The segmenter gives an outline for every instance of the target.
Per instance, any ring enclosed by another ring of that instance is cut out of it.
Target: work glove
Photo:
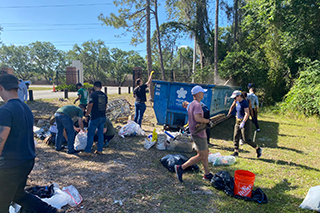
[[[214,123],[211,119],[208,124],[210,127],[210,128],[214,127]]]
[[[243,120],[240,125],[240,129],[243,129],[245,125],[245,122]]]

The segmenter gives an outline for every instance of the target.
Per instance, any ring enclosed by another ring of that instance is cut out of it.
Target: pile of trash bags
[[[74,207],[80,204],[83,200],[82,196],[80,194],[76,188],[72,185],[60,189],[58,183],[54,183],[48,186],[37,186],[26,189],[26,191],[33,194],[37,196],[43,201],[52,206],[60,210],[63,206],[67,205],[71,205],[69,206]],[[9,211],[9,213],[11,213],[24,212],[20,205],[14,203],[10,206]]]

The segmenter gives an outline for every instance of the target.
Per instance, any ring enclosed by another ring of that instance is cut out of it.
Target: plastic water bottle
[[[236,158],[233,156],[219,156],[214,163],[214,165],[231,165],[235,163],[236,162]]]

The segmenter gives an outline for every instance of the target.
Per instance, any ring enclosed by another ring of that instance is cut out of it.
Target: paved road
[[[64,98],[64,92],[54,92],[51,90],[39,90],[37,91],[33,91],[33,94],[34,100],[41,99],[47,99],[60,98]],[[107,93],[110,94],[117,94],[118,92],[118,87],[107,87]],[[77,97],[77,92],[68,92],[68,96],[69,98],[73,97]],[[128,93],[128,87],[121,87],[121,93]],[[104,87],[103,86],[102,91],[104,91]],[[131,94],[132,92],[132,86],[131,88]],[[0,96],[0,100],[2,100],[1,98]],[[29,97],[28,98],[29,100]]]

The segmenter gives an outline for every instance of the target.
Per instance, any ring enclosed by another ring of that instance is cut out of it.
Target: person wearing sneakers
[[[34,118],[32,112],[28,106],[20,100],[17,91],[19,87],[18,79],[14,76],[9,74],[2,74],[0,77],[0,95],[6,104],[0,107],[0,189],[0,213],[8,213],[10,204],[12,201],[20,205],[29,212],[46,213],[64,212],[63,210],[59,210],[44,202],[40,199],[32,194],[26,193],[24,189],[25,188],[28,177],[34,166],[35,160],[35,147],[33,133],[33,126]]]
[[[234,128],[234,153],[231,155],[236,157],[240,154],[238,153],[239,149],[239,141],[241,137],[243,141],[251,146],[256,149],[257,157],[261,157],[262,153],[262,149],[255,144],[249,137],[250,129],[250,123],[247,122],[249,117],[249,105],[243,94],[238,90],[235,90],[230,98],[233,98],[236,102],[236,122]],[[228,113],[229,114],[233,111],[232,107],[231,107]]]
[[[207,180],[211,180],[213,176],[209,171],[208,162],[208,157],[209,151],[207,142],[207,138],[206,131],[204,130],[194,135],[195,130],[197,123],[209,123],[209,125],[214,125],[209,119],[205,119],[203,110],[200,103],[204,96],[204,93],[208,90],[204,90],[201,86],[197,86],[193,87],[191,91],[194,99],[190,104],[188,108],[188,115],[189,129],[193,139],[197,147],[197,156],[191,157],[188,161],[181,165],[175,165],[175,170],[177,177],[180,182],[183,182],[182,176],[185,171],[185,169],[197,163],[202,161],[204,167],[205,173],[203,178]]]
[[[85,150],[84,152],[80,152],[78,156],[91,156],[91,151],[93,143],[95,132],[97,128],[98,141],[97,148],[98,149],[94,152],[97,154],[102,154],[103,147],[104,143],[104,135],[103,133],[104,125],[106,121],[106,111],[108,100],[108,98],[106,94],[101,91],[102,85],[103,84],[99,81],[95,81],[97,82],[94,82],[94,92],[90,95],[89,102],[86,114],[86,123],[91,112],[90,119],[88,129],[87,146],[86,144]]]
[[[255,125],[256,127],[256,131],[259,132],[260,132],[260,128],[259,127],[257,118],[258,114],[259,104],[258,98],[255,94],[255,90],[256,91],[254,87],[253,87],[249,89],[248,99],[251,101],[252,105],[253,112],[252,117],[252,121]]]

